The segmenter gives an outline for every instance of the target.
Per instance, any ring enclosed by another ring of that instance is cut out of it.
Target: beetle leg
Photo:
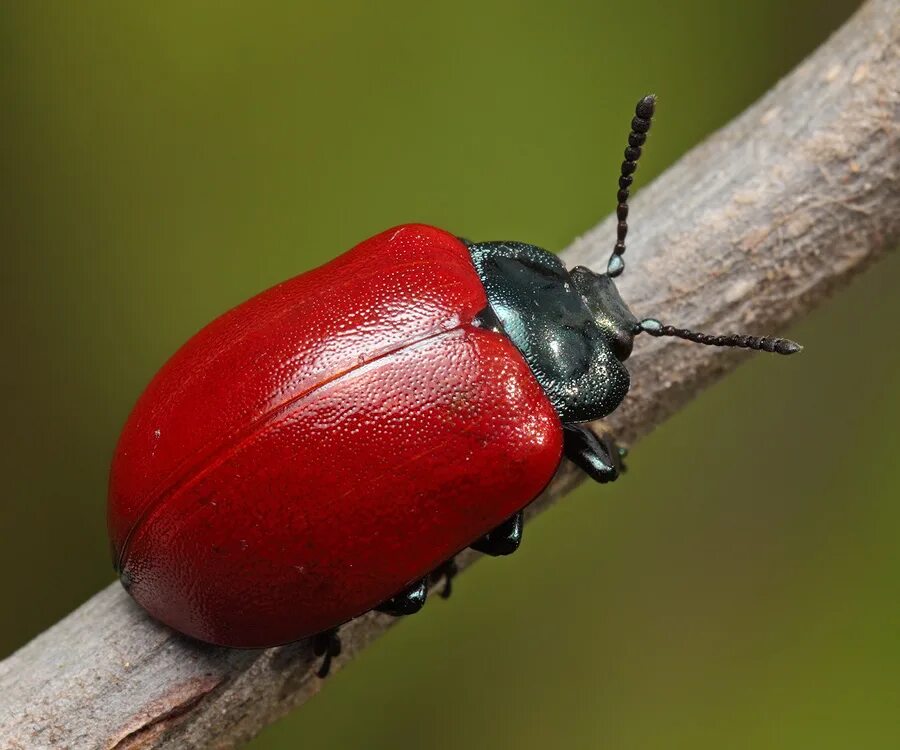
[[[316,657],[322,657],[322,661],[316,674],[319,678],[323,679],[328,676],[331,668],[332,660],[341,654],[342,646],[337,627],[318,634],[313,638],[313,652]]]
[[[458,568],[453,557],[432,572],[429,577],[431,583],[437,585],[443,578],[444,584],[439,594],[444,599],[449,598],[452,592],[452,581],[458,572]]]
[[[375,608],[377,611],[396,616],[410,615],[419,611],[424,605],[427,594],[427,579],[422,579]]]
[[[619,448],[609,434],[599,437],[586,427],[581,425],[564,425],[564,451],[567,458],[588,474],[591,478],[600,483],[612,482],[626,469],[622,461],[627,452],[623,448]]]
[[[523,513],[521,510],[471,545],[475,550],[491,556],[502,556],[511,554],[517,550],[521,542],[523,525]]]

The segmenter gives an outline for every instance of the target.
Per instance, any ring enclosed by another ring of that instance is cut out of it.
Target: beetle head
[[[583,266],[577,266],[571,270],[571,278],[574,286],[583,299],[610,348],[619,361],[625,361],[632,352],[634,336],[640,331],[638,321],[622,299],[612,277],[606,274],[598,274]]]

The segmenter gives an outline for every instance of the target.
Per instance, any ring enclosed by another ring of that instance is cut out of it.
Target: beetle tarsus
[[[422,579],[398,594],[379,605],[376,610],[396,617],[410,615],[416,613],[424,606],[427,595],[427,579]]]
[[[517,550],[521,542],[523,526],[523,512],[519,511],[480,539],[470,546],[475,550],[491,556],[503,556],[511,554]]]
[[[614,440],[608,433],[599,437],[584,425],[564,425],[564,449],[566,457],[599,483],[607,483],[616,480],[620,474],[626,471],[623,460],[628,451],[617,446]]]
[[[313,652],[316,657],[321,657],[322,659],[320,666],[316,673],[320,679],[324,679],[329,675],[333,659],[339,656],[342,650],[342,646],[337,627],[317,634],[313,640]]]

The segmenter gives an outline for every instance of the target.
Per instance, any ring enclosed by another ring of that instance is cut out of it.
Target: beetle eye
[[[625,361],[632,354],[634,338],[632,333],[622,329],[618,329],[612,339],[612,348],[615,355],[619,361]]]

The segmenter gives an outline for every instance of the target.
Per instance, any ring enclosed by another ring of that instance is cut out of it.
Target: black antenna
[[[633,181],[633,175],[637,168],[637,162],[641,155],[651,123],[655,108],[656,96],[651,94],[644,97],[637,103],[628,138],[628,146],[625,150],[618,185],[616,214],[618,219],[617,230],[617,240],[607,265],[607,275],[612,278],[616,277],[624,271],[625,265],[622,256],[626,249],[625,240],[628,229],[627,225],[629,189]]]
[[[783,338],[761,337],[740,334],[712,335],[674,327],[669,325],[664,325],[655,319],[647,318],[640,322],[636,333],[645,332],[657,337],[668,336],[687,340],[704,345],[742,348],[786,355],[794,354],[802,350],[802,346],[791,340]]]

